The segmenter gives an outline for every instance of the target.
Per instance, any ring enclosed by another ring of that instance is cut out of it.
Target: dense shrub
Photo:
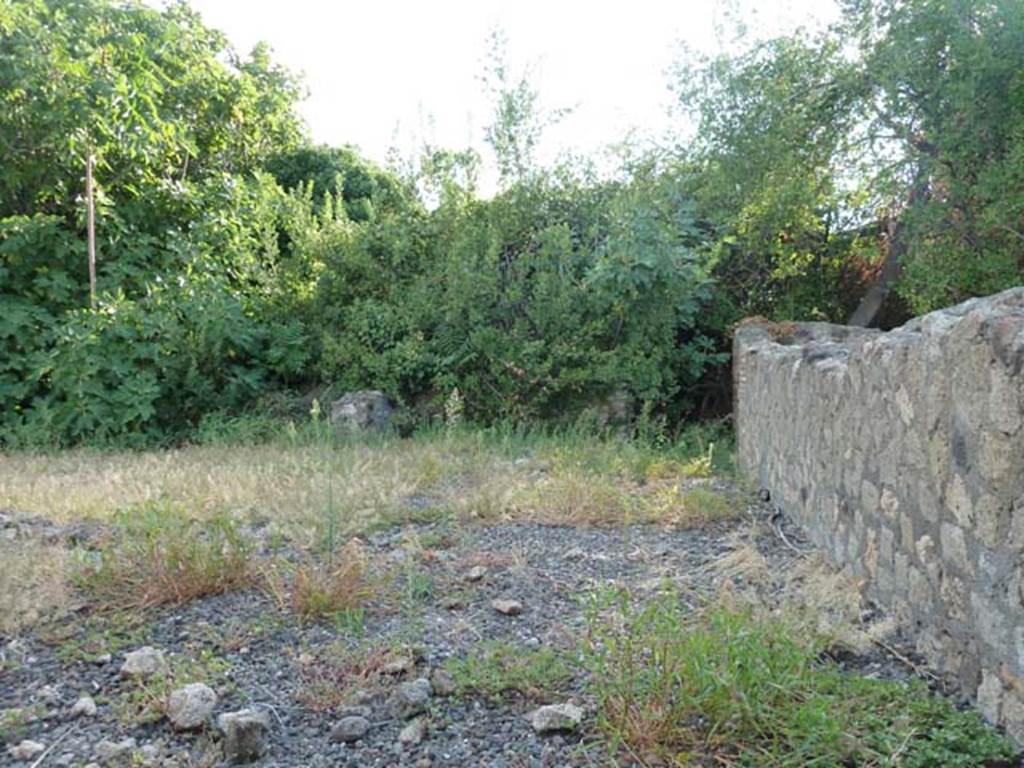
[[[928,0],[848,0],[838,26],[819,35],[799,33],[681,68],[679,95],[698,117],[697,139],[673,150],[631,151],[613,176],[601,178],[583,161],[540,169],[534,153],[544,127],[558,116],[541,113],[538,93],[496,58],[483,72],[496,109],[486,132],[502,187],[490,200],[477,194],[480,156],[430,147],[404,171],[376,167],[351,149],[308,145],[295,109],[299,84],[260,47],[242,58],[182,3],[159,12],[133,0],[14,0],[0,5],[0,149],[0,446],[92,442],[143,443],[194,438],[198,427],[258,409],[256,404],[315,389],[381,388],[419,420],[441,415],[446,401],[474,421],[607,423],[613,416],[662,435],[688,416],[728,407],[728,330],[743,314],[843,320],[890,261],[902,267],[894,291],[904,300],[892,317],[1010,285],[1021,278],[1022,61],[1024,22],[1018,2]],[[90,309],[82,193],[85,159],[97,158],[98,306]]]

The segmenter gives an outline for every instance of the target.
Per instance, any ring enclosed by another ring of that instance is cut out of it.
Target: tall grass
[[[336,435],[324,419],[296,424],[285,423],[267,440],[262,426],[253,434],[247,421],[234,438],[228,422],[219,422],[212,443],[148,452],[112,452],[81,449],[53,454],[0,453],[0,507],[65,520],[84,518],[110,519],[118,510],[165,501],[185,507],[198,518],[225,513],[260,517],[312,546],[331,549],[351,535],[411,515],[408,498],[425,495],[440,512],[481,516],[516,515],[517,510],[547,505],[532,489],[541,476],[550,482],[546,498],[558,507],[560,487],[573,494],[593,488],[589,509],[605,510],[605,520],[620,520],[622,494],[632,494],[635,485],[684,475],[693,461],[706,461],[711,443],[714,472],[729,470],[729,438],[722,425],[692,428],[669,440],[633,439],[612,434],[598,435],[582,430],[529,429],[511,425],[424,429],[410,437]]]

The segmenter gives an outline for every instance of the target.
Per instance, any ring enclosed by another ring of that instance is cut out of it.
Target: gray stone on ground
[[[492,608],[499,613],[509,616],[516,616],[521,614],[523,610],[523,606],[520,601],[511,599],[496,599],[491,602]]]
[[[249,708],[221,714],[217,719],[217,727],[224,735],[223,747],[225,759],[230,763],[241,764],[256,760],[263,756],[268,747],[268,738],[270,730],[270,721],[268,715],[262,711]]]
[[[577,729],[583,720],[583,710],[575,705],[566,703],[564,704],[547,705],[534,710],[529,716],[530,723],[534,730],[540,734],[564,731],[572,731]]]
[[[97,706],[93,698],[87,695],[80,696],[71,708],[69,713],[71,718],[84,717],[92,717],[96,715],[97,711]]]
[[[386,396],[382,392],[375,390],[366,390],[347,393],[337,400],[331,403],[330,421],[338,432],[383,432],[388,428],[392,411]]]
[[[44,685],[35,693],[35,698],[44,704],[54,706],[60,703],[61,697],[57,686],[49,685]]]
[[[217,701],[217,696],[213,689],[203,683],[192,683],[172,692],[168,700],[167,715],[170,722],[177,730],[191,730],[201,727],[208,721],[212,714]]]
[[[416,745],[423,741],[426,733],[426,726],[425,721],[421,718],[416,718],[407,724],[401,731],[398,738],[399,742],[404,745],[411,746]]]
[[[136,739],[129,737],[117,742],[107,739],[101,740],[94,748],[94,756],[102,763],[107,763],[115,761],[130,754],[136,748],[137,744]]]
[[[365,717],[354,715],[341,718],[332,728],[330,734],[330,741],[348,743],[356,741],[363,738],[370,730],[371,724]]]
[[[415,670],[415,663],[412,658],[405,656],[399,656],[385,663],[381,668],[382,673],[390,675],[399,675]]]
[[[488,567],[481,565],[477,565],[467,570],[464,576],[465,580],[469,582],[477,582],[483,579],[488,574]]]
[[[120,670],[121,676],[139,678],[150,677],[165,669],[167,665],[163,651],[149,646],[145,646],[127,654]]]
[[[10,757],[17,761],[28,761],[33,759],[45,750],[45,745],[39,742],[31,740],[24,740],[19,743],[8,748],[7,752]]]
[[[419,678],[414,681],[403,683],[396,687],[387,701],[387,709],[392,716],[402,719],[409,719],[426,711],[432,691],[432,687],[430,681],[424,678]]]

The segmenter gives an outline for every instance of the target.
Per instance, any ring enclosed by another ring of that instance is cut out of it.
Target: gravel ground
[[[562,649],[570,653],[585,624],[581,596],[610,583],[649,592],[669,578],[693,595],[712,594],[721,578],[711,565],[736,547],[737,536],[754,529],[777,531],[780,522],[767,507],[748,500],[746,514],[735,521],[689,530],[666,530],[653,527],[581,528],[527,524],[441,523],[402,526],[367,536],[363,541],[374,562],[398,584],[395,599],[369,608],[358,626],[300,625],[261,590],[245,590],[151,611],[138,626],[81,614],[21,637],[1,638],[0,692],[0,733],[11,746],[28,738],[49,750],[18,763],[6,752],[0,758],[21,765],[81,766],[98,765],[210,766],[222,764],[220,736],[213,726],[193,732],[176,732],[164,717],[141,723],[128,712],[137,685],[118,674],[127,652],[149,645],[175,658],[199,658],[212,669],[218,696],[214,714],[255,707],[269,719],[268,750],[259,766],[479,766],[490,768],[537,766],[604,766],[617,764],[587,728],[593,709],[579,672],[551,700],[580,705],[586,716],[577,733],[537,734],[527,716],[540,702],[513,697],[496,701],[481,697],[445,695],[442,675],[421,718],[426,730],[420,743],[403,743],[398,737],[409,722],[390,713],[388,697],[402,682],[431,677],[450,659],[478,651],[484,642],[504,641],[521,650]],[[405,649],[411,662],[378,690],[367,690],[347,713],[338,709],[319,711],[309,703],[310,684],[331,680],[323,660],[336,656],[339,642],[345,647]],[[765,535],[752,539],[774,573],[782,573],[793,564],[801,539],[789,528],[784,535]],[[894,676],[908,675],[906,664],[878,653],[842,659],[862,674]],[[363,737],[349,743],[331,741],[331,729],[342,714],[364,717],[370,726]],[[97,704],[96,714],[72,717],[70,708],[85,694]],[[496,599],[520,601],[522,613],[503,616],[491,604]],[[121,757],[109,757],[128,738]]]

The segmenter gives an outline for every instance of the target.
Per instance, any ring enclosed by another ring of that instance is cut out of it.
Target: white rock
[[[192,683],[172,692],[168,700],[167,715],[172,725],[179,730],[187,730],[199,728],[206,723],[212,714],[217,701],[217,695],[210,687],[202,683]]]
[[[481,565],[470,568],[464,575],[465,580],[469,582],[477,582],[483,579],[488,574],[488,568]]]
[[[567,703],[566,704],[548,705],[540,707],[529,715],[530,724],[536,732],[540,734],[561,731],[573,731],[581,724],[583,717],[583,710],[575,705]]]
[[[71,718],[84,717],[94,717],[97,713],[97,706],[93,698],[87,695],[80,696],[71,708],[69,713]]]
[[[166,668],[166,662],[163,651],[147,646],[126,654],[125,660],[120,669],[120,675],[127,677],[137,677],[141,678],[153,676]]]
[[[46,749],[45,745],[39,742],[28,740],[24,740],[16,745],[9,747],[7,751],[9,756],[18,761],[29,761],[36,757]]]
[[[392,675],[400,675],[415,669],[415,663],[411,658],[404,656],[400,656],[387,662],[381,667],[381,671],[385,674]]]
[[[517,600],[505,599],[496,599],[491,602],[492,609],[504,615],[512,616],[516,616],[521,614],[523,610],[523,606],[521,602]]]
[[[426,731],[426,726],[423,718],[417,718],[406,725],[401,731],[398,738],[401,744],[411,746],[419,744],[424,739]]]

